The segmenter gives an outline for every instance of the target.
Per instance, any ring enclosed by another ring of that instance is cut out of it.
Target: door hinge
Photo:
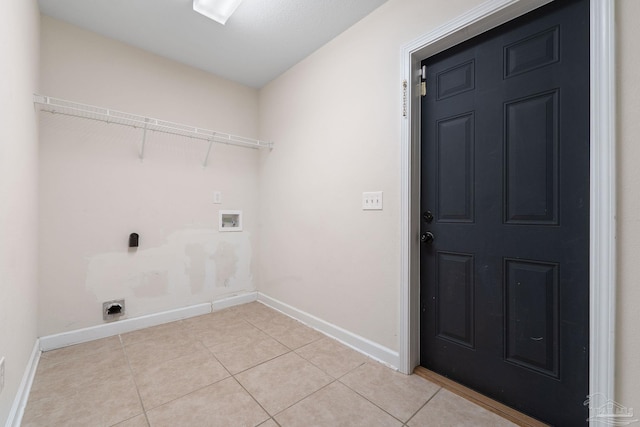
[[[403,117],[407,117],[407,107],[408,109],[407,102],[407,88],[408,84],[406,79],[402,81],[402,115]]]
[[[427,87],[426,84],[427,72],[426,67],[424,64],[421,69],[421,75],[420,92],[422,97],[426,96]]]

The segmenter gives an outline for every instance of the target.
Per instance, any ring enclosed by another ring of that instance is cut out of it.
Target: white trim
[[[616,225],[615,220],[616,210],[615,119],[615,40],[614,0],[591,0],[590,56],[591,90],[590,240],[590,393],[602,393],[614,400],[615,334]],[[407,108],[408,115],[401,122],[401,239],[402,250],[400,310],[400,371],[410,373],[419,362],[419,248],[418,244],[419,208],[416,204],[416,196],[420,184],[418,168],[420,106],[416,101],[415,85],[419,62],[425,58],[523,14],[546,2],[527,0],[490,0],[410,43],[402,49],[402,78],[408,83]]]
[[[397,369],[399,358],[399,353],[392,350],[326,321],[259,292],[258,295],[258,301],[271,308],[275,309],[336,340],[392,368]]]
[[[108,337],[128,332],[200,315],[211,313],[212,309],[212,303],[201,304],[133,318],[113,322],[76,330],[53,335],[45,336],[40,338],[40,350],[47,351],[94,340]]]
[[[258,298],[258,293],[254,291],[238,295],[234,295],[220,300],[217,300],[212,303],[212,307],[213,311],[217,311],[234,306],[252,302],[256,301]]]
[[[29,396],[41,354],[39,340],[36,339],[29,361],[26,367],[18,390],[5,425],[7,427],[20,427],[22,420]]]
[[[47,351],[116,335],[187,318],[206,314],[226,308],[258,300],[256,291],[221,298],[210,303],[205,303],[147,315],[113,322],[67,332],[46,336],[40,338],[40,350]]]
[[[615,108],[616,104],[615,39],[615,0],[591,0],[590,19],[591,32],[590,71],[591,75],[590,100],[591,127],[590,172],[590,302],[590,367],[589,372],[590,394],[600,393],[615,401],[615,327],[616,305],[616,129]]]

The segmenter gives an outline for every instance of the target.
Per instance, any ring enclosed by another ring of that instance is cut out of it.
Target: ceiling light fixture
[[[193,10],[203,15],[224,25],[228,19],[235,11],[241,2],[243,0],[193,0]]]

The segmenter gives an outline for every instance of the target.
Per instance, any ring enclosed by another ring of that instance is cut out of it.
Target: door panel
[[[474,154],[474,117],[472,112],[461,116],[441,120],[437,122],[437,139],[436,143],[438,175],[437,202],[437,217],[440,222],[473,222],[474,188],[473,158]]]
[[[504,123],[506,123],[505,138],[505,192],[506,222],[513,224],[544,224],[557,225],[558,169],[559,165],[558,158],[558,89],[548,93],[538,94],[505,104],[505,114]]]
[[[583,404],[588,392],[589,285],[588,281],[589,201],[589,4],[588,0],[558,1],[422,62],[427,68],[427,94],[422,100],[422,210],[434,214],[422,223],[422,232],[433,232],[434,240],[423,244],[421,252],[421,365],[435,371],[543,421],[564,426],[585,425],[588,411]]]
[[[473,323],[474,315],[473,311],[474,305],[473,297],[474,293],[473,266],[473,256],[450,253],[438,253],[437,258],[437,302],[437,333],[440,338],[447,339],[470,348],[474,346],[473,340],[474,336]]]
[[[533,369],[556,378],[558,377],[558,288],[558,265],[526,260],[506,259],[505,264],[505,331],[506,359],[514,364]]]

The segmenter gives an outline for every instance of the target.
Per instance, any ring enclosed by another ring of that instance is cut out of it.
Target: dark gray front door
[[[544,421],[561,426],[585,425],[589,412],[583,404],[588,393],[589,275],[589,1],[557,1],[462,44],[425,60],[427,93],[422,102],[422,174],[421,327],[421,365]]]

